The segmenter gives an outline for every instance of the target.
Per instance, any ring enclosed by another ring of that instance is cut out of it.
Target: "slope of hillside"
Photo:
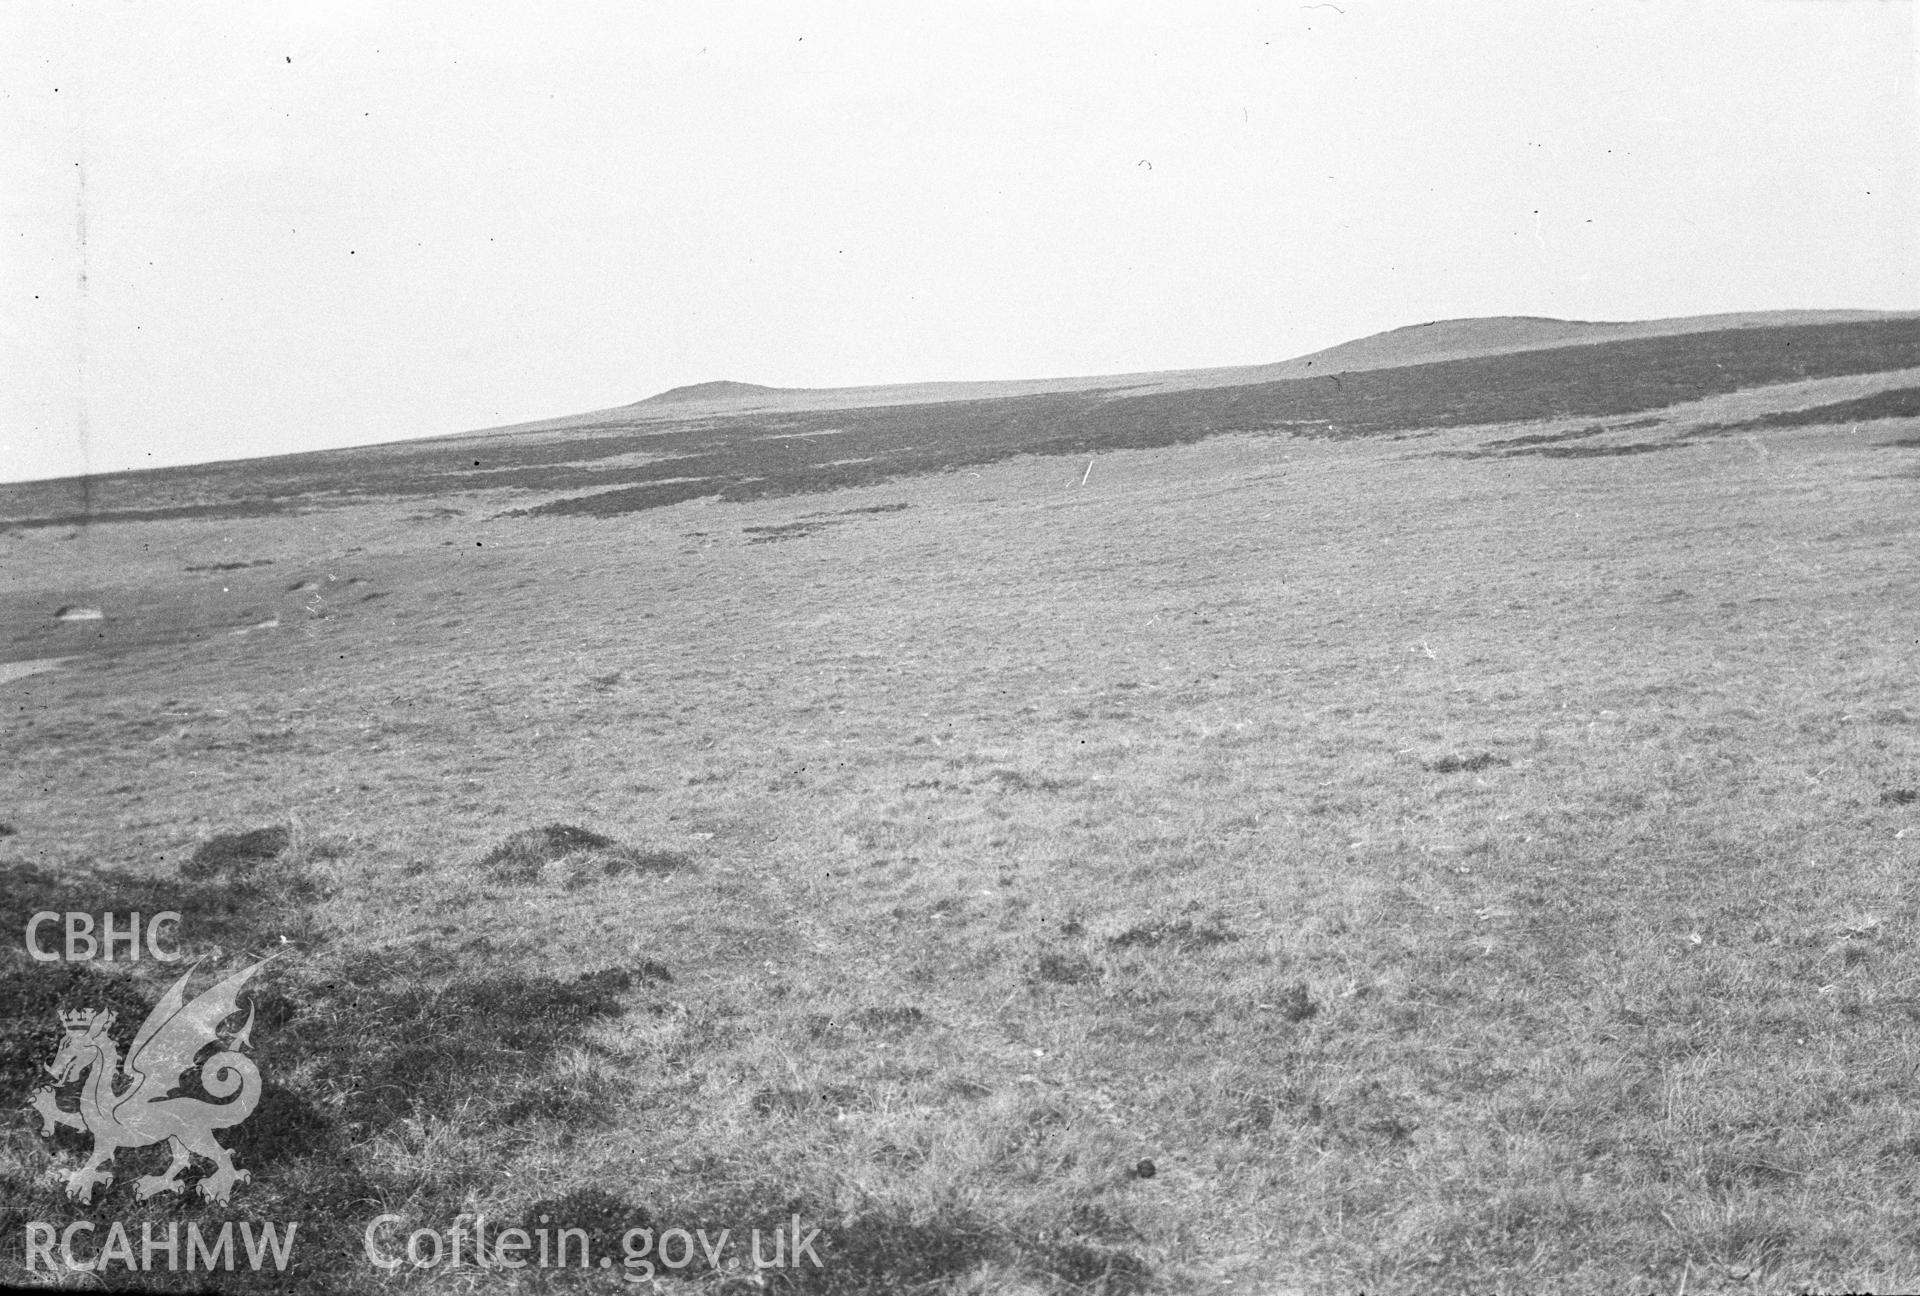
[[[499,492],[505,506],[604,515],[706,497],[733,500],[809,492],[988,463],[1019,454],[1071,454],[1182,444],[1233,432],[1348,437],[1461,425],[1629,415],[1750,387],[1920,367],[1920,315],[1783,326],[1757,325],[1600,341],[1248,383],[1180,388],[1118,385],[1011,397],[771,410],[727,410],[699,400],[647,411],[624,409],[523,430],[75,480],[0,486],[0,526],[48,526],[171,518],[260,516],[328,505],[338,499],[431,497],[456,492]],[[1551,334],[1510,322],[1480,321],[1406,345],[1505,345]]]
[[[1510,316],[1435,321],[1386,331],[1292,359],[1265,364],[1099,375],[988,381],[926,382],[831,388],[780,388],[725,381],[680,386],[626,406],[517,427],[517,431],[598,422],[619,413],[712,414],[792,412],[1097,392],[1155,393],[1250,385],[1284,379],[1474,358],[1575,345],[1744,329],[1856,323],[1912,317],[1907,313],[1839,310],[1730,313],[1643,321],[1572,321],[1538,317]]]

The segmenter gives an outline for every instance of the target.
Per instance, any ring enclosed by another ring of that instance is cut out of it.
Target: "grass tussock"
[[[631,874],[668,874],[692,867],[691,857],[676,851],[642,851],[623,846],[603,835],[579,827],[557,823],[512,834],[479,860],[478,867],[495,881],[510,884],[538,882],[556,865],[571,890]]]
[[[216,834],[198,847],[180,866],[181,876],[198,880],[224,875],[232,875],[275,860],[288,848],[292,841],[290,829],[282,824],[238,832]]]
[[[1107,941],[1109,947],[1117,950],[1166,947],[1185,953],[1197,952],[1240,939],[1239,934],[1230,930],[1216,919],[1198,922],[1185,918],[1168,921],[1159,921],[1132,926]]]

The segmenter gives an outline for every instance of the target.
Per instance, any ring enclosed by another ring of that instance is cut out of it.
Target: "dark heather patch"
[[[1604,446],[1547,446],[1511,452],[1515,454],[1529,454],[1543,457],[1564,458],[1586,458],[1636,455],[1678,449],[1682,443],[1678,441],[1654,443],[1632,443]]]
[[[927,1024],[927,1016],[920,1008],[909,1005],[892,1006],[871,1006],[860,1010],[851,1017],[852,1024],[863,1030],[872,1032],[910,1030]]]
[[[751,526],[742,529],[749,537],[748,544],[770,543],[813,536],[836,524],[828,521],[798,521],[793,523],[771,526]]]
[[[1036,776],[1008,768],[996,768],[989,771],[986,777],[1012,790],[1055,792],[1065,790],[1076,785],[1076,781],[1045,776]]]
[[[1604,425],[1594,424],[1574,431],[1552,434],[1533,434],[1493,440],[1485,443],[1482,448],[1487,449],[1538,446],[1583,439],[1603,434],[1608,430]]]
[[[477,1101],[497,1126],[545,1115],[568,1120],[595,1120],[608,1114],[619,1096],[608,1087],[561,1090],[549,1070],[559,1051],[582,1045],[582,1032],[594,1022],[624,1014],[620,996],[633,986],[633,973],[616,967],[566,979],[509,972],[460,979],[432,988],[414,982],[429,969],[417,960],[361,960],[348,978],[316,986],[307,1009],[316,1021],[337,1025],[342,1041],[358,1036],[357,1046],[329,1053],[317,1078],[346,1096],[345,1119],[371,1133],[401,1120],[440,1116]]]
[[[1050,952],[1039,956],[1032,979],[1042,982],[1065,985],[1083,984],[1098,980],[1101,975],[1100,969],[1087,958],[1077,955],[1065,955]]]
[[[1737,422],[1703,425],[1688,432],[1688,436],[1705,436],[1750,430],[1830,424],[1857,423],[1884,419],[1920,417],[1920,387],[1903,387],[1855,399],[1819,405],[1799,410],[1776,412]],[[1920,444],[1920,440],[1887,443],[1904,447]]]
[[[1135,926],[1109,940],[1109,946],[1116,949],[1151,948],[1166,945],[1184,952],[1198,951],[1240,939],[1239,935],[1216,923],[1196,924],[1186,918],[1170,922],[1158,922]]]
[[[1424,764],[1423,768],[1435,773],[1477,772],[1489,768],[1511,766],[1511,760],[1485,751],[1469,755],[1449,754]]]

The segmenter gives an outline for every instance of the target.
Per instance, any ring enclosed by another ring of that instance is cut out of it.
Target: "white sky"
[[[1913,6],[1903,0],[1340,0],[1335,4],[1087,4],[287,3],[8,0],[0,9],[0,374],[0,480],[110,470],[446,433],[621,404],[674,385],[723,377],[785,386],[1055,375],[1270,361],[1423,319],[1503,313],[1618,319],[1757,308],[1920,306],[1920,198]]]

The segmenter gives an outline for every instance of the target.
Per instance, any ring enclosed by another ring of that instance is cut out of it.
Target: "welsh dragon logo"
[[[240,1051],[248,1045],[253,1021],[251,1005],[244,1025],[200,1065],[201,1086],[220,1103],[172,1093],[201,1050],[219,1040],[220,1026],[237,1011],[238,992],[268,960],[261,959],[187,1001],[184,990],[195,969],[190,967],[169,989],[136,1032],[122,1078],[119,1050],[108,1032],[117,1017],[112,1011],[77,1010],[58,1014],[64,1034],[48,1072],[59,1086],[86,1075],[77,1110],[59,1108],[54,1086],[37,1089],[31,1106],[43,1116],[43,1136],[52,1136],[56,1125],[92,1133],[92,1157],[68,1176],[67,1197],[91,1204],[94,1187],[108,1187],[115,1176],[106,1167],[120,1148],[137,1148],[168,1141],[173,1159],[163,1174],[142,1176],[135,1182],[138,1199],[185,1189],[179,1178],[194,1154],[214,1163],[215,1169],[197,1188],[208,1201],[227,1204],[235,1183],[249,1181],[250,1173],[234,1167],[230,1154],[213,1137],[214,1131],[238,1125],[253,1112],[261,1095],[261,1079],[255,1064]]]

